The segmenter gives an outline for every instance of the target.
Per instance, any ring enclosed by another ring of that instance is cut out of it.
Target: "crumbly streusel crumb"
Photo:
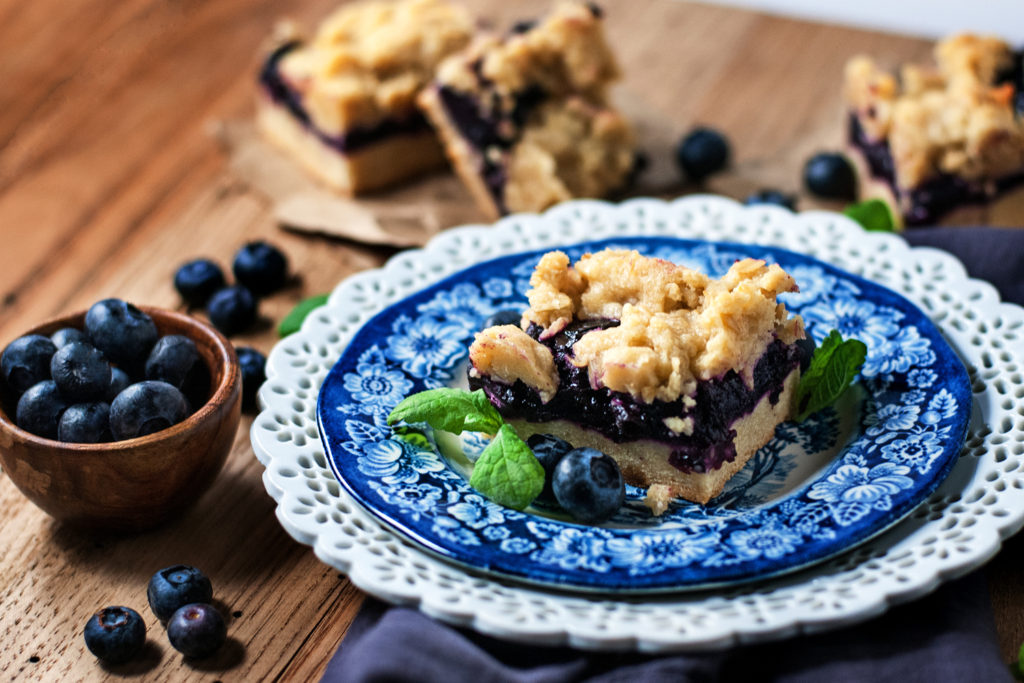
[[[540,394],[542,402],[550,401],[558,389],[559,379],[551,351],[547,347],[533,339],[521,329],[513,325],[502,325],[488,328],[477,333],[469,350],[472,372],[480,373],[507,384],[514,384],[516,380],[521,380]]]
[[[869,57],[856,57],[847,64],[845,79],[846,98],[866,134],[873,140],[888,140],[894,161],[897,181],[901,187],[912,188],[941,173],[953,174],[970,180],[1001,177],[1020,170],[1024,165],[1024,121],[1014,112],[1012,83],[996,84],[999,74],[1012,66],[1013,54],[1009,46],[997,38],[960,34],[938,43],[935,49],[936,66],[930,67],[907,65],[901,71],[902,87],[895,77],[879,68]]]
[[[671,487],[665,484],[652,484],[648,488],[643,502],[645,506],[649,507],[654,516],[661,516],[668,508],[673,498]]]
[[[372,1],[343,6],[323,21],[313,40],[285,56],[280,65],[282,76],[304,96],[304,103],[318,129],[328,134],[339,134],[355,126],[370,126],[388,118],[403,118],[416,112],[415,98],[420,89],[430,80],[442,59],[466,46],[475,27],[466,9],[442,0],[402,0],[398,2]]]
[[[788,344],[804,336],[802,318],[790,315],[776,297],[780,293],[798,290],[795,281],[777,265],[753,259],[738,260],[719,281],[693,270],[664,260],[645,257],[634,251],[607,249],[596,254],[586,254],[572,267],[566,254],[554,251],[543,256],[531,278],[530,307],[524,314],[524,324],[531,322],[544,327],[543,337],[557,333],[574,319],[617,319],[620,325],[585,333],[573,347],[575,365],[587,368],[592,385],[627,393],[648,403],[654,400],[671,401],[694,392],[696,383],[735,370],[751,385],[754,366],[774,337]]]

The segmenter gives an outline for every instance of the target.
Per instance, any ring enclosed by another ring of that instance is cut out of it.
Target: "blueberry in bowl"
[[[125,353],[126,366],[115,362],[98,397],[73,401],[63,396],[54,380],[48,379],[20,391],[21,382],[0,377],[0,467],[25,496],[54,518],[73,525],[107,531],[134,531],[158,525],[198,499],[213,482],[230,452],[241,413],[241,375],[236,354],[229,341],[210,325],[189,315],[158,309],[105,303],[100,322],[108,316],[125,314],[129,326],[143,330],[139,336],[147,354],[159,338],[177,334],[191,341],[208,378],[205,390],[181,412],[181,402],[170,400],[167,405],[179,407],[159,430],[150,431],[158,423],[136,418],[137,431],[116,442],[102,430],[104,408],[109,404],[111,417],[119,398],[144,379],[138,369],[138,354]],[[55,349],[48,337],[63,328],[88,329],[86,311],[45,322],[25,334],[41,336]],[[67,437],[77,442],[59,440],[62,426]],[[154,419],[168,418],[166,410]],[[143,314],[150,321],[137,324]],[[147,407],[135,405],[134,412]]]

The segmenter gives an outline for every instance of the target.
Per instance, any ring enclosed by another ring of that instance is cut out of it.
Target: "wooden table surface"
[[[266,324],[234,341],[269,351],[275,340],[273,324],[303,297],[327,291],[347,275],[381,264],[393,251],[283,232],[274,223],[270,202],[231,175],[222,152],[208,135],[211,122],[251,116],[258,48],[277,19],[286,14],[309,26],[334,6],[335,0],[284,3],[270,0],[76,0],[1,1],[0,19],[0,345],[37,322],[111,295],[160,307],[182,308],[171,282],[178,263],[207,255],[227,264],[236,248],[249,239],[266,238],[285,250],[302,281],[260,305]],[[213,488],[180,518],[156,530],[131,537],[92,536],[54,523],[0,476],[0,676],[16,680],[96,680],[131,675],[150,680],[301,680],[319,677],[361,604],[363,594],[281,530],[248,440],[251,416],[243,418],[230,459]],[[815,149],[835,148],[839,141],[839,79],[845,59],[862,50],[889,62],[926,58],[931,47],[924,41],[774,18],[749,12],[662,0],[607,0],[608,24],[626,73],[626,85],[681,129],[702,121],[726,131],[734,146],[737,170],[712,182],[709,189],[737,196],[761,183],[798,190],[800,162]],[[229,644],[215,658],[192,667],[172,649],[146,606],[145,584],[155,569],[178,562],[196,564],[212,577],[218,602],[229,619]],[[143,660],[108,671],[86,651],[80,632],[91,612],[110,603],[132,605],[146,617],[150,642]],[[988,569],[1003,653],[1009,660],[1024,637],[1019,601],[1021,541],[1010,541]],[[464,0],[474,13],[502,24],[541,12],[548,0],[510,3],[497,0]]]

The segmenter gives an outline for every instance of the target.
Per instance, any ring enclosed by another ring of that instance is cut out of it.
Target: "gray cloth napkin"
[[[412,609],[388,606],[372,598],[367,600],[329,664],[323,680],[330,682],[403,682],[544,683],[560,681],[621,682],[747,683],[753,681],[789,683],[847,682],[950,683],[1013,681],[1006,664],[1001,662],[985,578],[980,571],[944,585],[930,596],[892,609],[880,617],[845,629],[753,646],[743,646],[722,651],[659,656],[587,652],[574,649],[509,643],[437,622]],[[911,244],[942,248],[958,256],[972,277],[984,279],[996,286],[1004,300],[1024,305],[1024,231],[983,228],[918,228],[904,234]]]

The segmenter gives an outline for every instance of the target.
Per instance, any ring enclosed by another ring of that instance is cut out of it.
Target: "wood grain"
[[[84,307],[107,295],[155,306],[179,307],[170,279],[177,264],[196,255],[213,256],[225,264],[246,239],[269,238],[287,252],[298,276],[291,287],[261,303],[262,327],[233,341],[268,351],[274,342],[272,325],[305,296],[327,291],[346,275],[380,264],[393,251],[283,232],[276,228],[270,202],[233,178],[219,149],[206,132],[213,121],[249,117],[259,45],[282,14],[311,25],[335,4],[334,0],[282,3],[269,0],[0,1],[0,192],[0,344],[46,318]],[[131,676],[160,681],[309,680],[320,675],[361,603],[361,592],[281,530],[248,442],[249,418],[244,418],[227,464],[211,491],[177,520],[139,536],[95,537],[59,525],[26,501],[5,476],[0,482],[0,677],[18,680],[105,680]],[[739,196],[762,185],[797,191],[801,163],[810,151],[839,146],[839,73],[848,56],[864,50],[888,61],[924,58],[931,48],[921,41],[667,0],[608,0],[609,25],[627,74],[625,85],[682,130],[700,121],[723,129],[734,143],[735,170],[698,189]],[[145,582],[156,569],[177,562],[194,563],[212,576],[217,599],[229,617],[230,645],[210,661],[188,665],[171,648],[145,604]],[[80,631],[93,610],[109,604],[131,605],[147,616],[150,646],[144,661],[107,671],[86,653]],[[1020,542],[1014,541],[995,562],[993,590],[1003,648],[1008,658],[1024,635],[1018,610]],[[470,9],[500,25],[542,11],[548,1],[467,0]]]

